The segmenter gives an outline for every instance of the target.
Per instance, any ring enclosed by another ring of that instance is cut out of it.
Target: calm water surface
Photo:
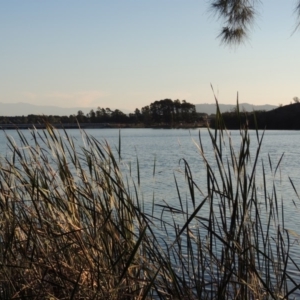
[[[141,194],[146,202],[152,203],[153,195],[157,203],[165,202],[173,206],[179,205],[174,178],[175,175],[184,199],[188,192],[184,178],[182,157],[188,162],[198,186],[205,191],[206,187],[206,171],[200,154],[195,143],[199,145],[199,131],[201,136],[204,151],[208,160],[214,163],[212,145],[206,129],[197,130],[143,129],[121,129],[121,144],[122,168],[125,173],[131,171],[133,177],[137,177],[137,158],[139,163],[141,182]],[[300,202],[289,181],[289,177],[293,180],[294,184],[300,195],[300,131],[266,131],[263,140],[260,157],[258,161],[257,185],[262,187],[262,163],[264,166],[271,189],[272,180],[275,179],[277,192],[284,202],[287,225],[292,229],[300,232],[300,219],[299,211],[293,202],[300,208]],[[107,141],[116,154],[119,141],[119,129],[91,129],[85,131],[100,141]],[[2,157],[10,154],[4,134],[1,130],[0,135],[0,153]],[[251,156],[255,155],[258,144],[255,131],[250,132]],[[238,152],[241,138],[239,131],[230,131],[232,142]],[[82,146],[82,138],[79,130],[69,130],[68,133]],[[16,131],[7,131],[7,134],[13,137],[17,143],[20,142]],[[275,168],[283,155],[275,177],[273,175]],[[29,131],[22,131],[29,140],[31,139]],[[229,148],[225,145],[224,152]],[[153,175],[155,163],[155,175]],[[262,135],[262,130],[258,133]]]

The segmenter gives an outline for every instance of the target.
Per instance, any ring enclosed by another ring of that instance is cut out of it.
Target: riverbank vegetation
[[[185,124],[193,124],[196,122],[204,122],[205,120],[206,114],[197,113],[194,105],[184,100],[177,100],[165,99],[163,100],[156,101],[140,109],[135,109],[134,113],[126,114],[118,109],[114,110],[99,107],[95,110],[92,109],[88,114],[85,114],[81,111],[69,116],[53,116],[37,115],[31,114],[27,116],[5,117],[0,117],[0,124],[13,124],[17,125],[24,124],[36,124],[43,123],[45,119],[49,124],[65,124],[66,126],[69,124],[109,124],[113,127],[116,124],[123,124],[124,126],[139,127],[150,127],[161,126],[174,127]]]
[[[294,100],[295,102],[288,105],[278,107],[278,108],[268,111],[264,111],[242,112],[241,114],[237,114],[236,111],[228,112],[221,114],[227,129],[239,129],[241,123],[246,124],[249,129],[257,129],[280,130],[300,130],[300,105],[299,101]],[[211,127],[215,127],[215,119],[211,117]],[[296,96],[295,99],[299,99]]]
[[[7,299],[290,299],[299,291],[300,280],[296,254],[297,238],[284,228],[284,202],[277,196],[275,178],[280,161],[275,168],[270,162],[273,181],[268,181],[264,165],[260,160],[260,150],[263,145],[263,135],[251,142],[257,144],[256,153],[250,153],[250,138],[246,127],[240,130],[241,142],[238,149],[232,145],[230,135],[224,130],[209,130],[212,152],[204,153],[200,135],[195,143],[203,162],[202,168],[206,177],[206,185],[202,186],[195,180],[188,164],[188,158],[183,158],[181,165],[186,181],[188,196],[184,198],[175,178],[175,185],[178,195],[178,203],[157,203],[156,199],[150,200],[153,206],[145,210],[145,203],[140,194],[139,168],[134,178],[120,171],[121,153],[121,142],[115,154],[106,142],[101,142],[82,132],[83,146],[79,149],[67,132],[57,131],[49,123],[45,131],[32,131],[28,140],[20,130],[18,142],[6,135],[11,153],[0,162],[0,299]],[[218,128],[224,128],[224,123],[221,114],[216,112]],[[162,211],[158,219],[153,213],[154,208]],[[263,182],[257,183],[257,172]],[[152,168],[155,177],[155,161]]]
[[[2,129],[31,128],[35,126],[37,128],[45,128],[44,123],[45,121],[57,128],[77,128],[79,123],[82,128],[184,128],[207,127],[208,125],[212,128],[216,127],[215,123],[216,119],[214,114],[209,115],[205,113],[197,112],[194,105],[184,100],[177,100],[166,99],[153,102],[147,106],[135,110],[134,113],[126,114],[117,109],[103,108],[98,107],[97,110],[91,110],[87,115],[80,111],[75,114],[68,116],[38,115],[31,114],[27,116],[20,116],[10,117],[0,116],[0,126]],[[298,98],[295,97],[294,103],[269,110],[242,111],[238,117],[235,109],[222,113],[222,117],[227,129],[240,129],[240,123],[247,124],[248,129],[300,130],[300,104]]]

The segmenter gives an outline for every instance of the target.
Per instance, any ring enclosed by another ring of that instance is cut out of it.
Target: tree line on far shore
[[[236,109],[229,112],[222,113],[223,127],[226,127],[228,129],[239,129],[242,127],[247,127],[248,129],[287,130],[300,130],[300,99],[296,96],[293,103],[284,106],[280,105],[279,107],[269,111],[257,111],[249,112],[239,111]],[[217,128],[221,125],[217,123],[218,118],[210,118],[210,127]]]
[[[140,109],[136,108],[134,113],[125,114],[118,109],[112,110],[109,108],[103,108],[99,107],[95,110],[92,109],[89,113],[85,114],[80,110],[75,114],[67,116],[49,115],[40,115],[32,114],[25,116],[6,117],[4,116],[0,117],[0,124],[7,124],[11,123],[16,124],[36,124],[42,121],[46,121],[52,124],[59,123],[65,124],[68,123],[111,123],[134,124],[143,124],[147,126],[157,124],[171,125],[193,123],[202,120],[206,114],[196,113],[195,105],[183,100],[177,100],[165,99],[156,101],[147,106],[143,107]]]

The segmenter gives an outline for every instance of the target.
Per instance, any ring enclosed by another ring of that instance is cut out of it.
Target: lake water
[[[119,143],[119,132],[121,136],[121,162],[123,171],[129,173],[130,169],[133,177],[137,178],[137,158],[139,163],[141,183],[141,195],[146,203],[152,203],[154,193],[155,204],[165,202],[172,206],[179,205],[174,176],[175,175],[183,197],[188,194],[187,184],[184,179],[182,157],[188,162],[196,182],[201,189],[206,190],[206,169],[195,143],[199,145],[199,130],[169,129],[122,129],[121,133],[118,129],[91,129],[85,131],[100,141],[107,141],[116,154]],[[271,182],[275,179],[278,196],[283,197],[286,219],[286,227],[298,231],[300,224],[299,212],[300,202],[290,183],[289,177],[291,178],[300,195],[300,131],[266,131],[263,140],[261,151],[258,162],[257,183],[262,185],[262,162],[266,171],[267,185],[272,188]],[[209,161],[214,164],[212,144],[207,129],[199,129],[205,154]],[[1,130],[0,135],[0,153],[3,157],[9,153],[5,136]],[[251,156],[255,155],[258,144],[255,131],[250,131],[250,138]],[[239,131],[231,131],[230,136],[238,152],[241,138]],[[82,138],[79,130],[68,130],[69,135],[82,146]],[[18,142],[19,138],[17,132],[12,130],[6,132]],[[275,168],[283,153],[284,154],[275,177],[273,175]],[[29,131],[23,130],[21,131],[30,139]],[[272,172],[270,167],[269,156],[271,160]],[[155,163],[155,173],[153,177],[154,165]],[[224,149],[228,151],[228,144]],[[258,133],[262,135],[262,130]]]
[[[192,207],[187,184],[185,180],[183,158],[188,162],[196,183],[205,194],[206,188],[206,169],[196,144],[199,144],[199,132],[200,132],[203,148],[206,156],[214,168],[218,168],[214,161],[212,144],[207,129],[194,130],[174,129],[121,129],[121,161],[122,169],[125,175],[130,173],[137,181],[137,160],[139,165],[141,186],[139,196],[144,200],[146,212],[152,210],[153,199],[155,204],[167,204],[173,207],[180,207],[174,177],[176,177],[180,192],[181,198],[188,202],[187,206]],[[268,190],[271,194],[273,180],[276,184],[278,199],[284,203],[285,223],[285,228],[294,232],[294,247],[291,252],[300,265],[300,258],[298,234],[300,238],[300,202],[290,182],[290,177],[300,195],[300,131],[266,131],[264,137],[258,163],[257,173],[256,173],[258,192],[263,202],[263,188],[262,165],[265,170]],[[85,131],[100,141],[107,140],[116,154],[119,143],[119,129],[91,129]],[[255,131],[250,131],[250,144],[253,163],[258,144]],[[4,133],[0,131],[0,153],[4,156],[9,154]],[[239,131],[231,131],[230,135],[235,149],[239,150],[241,138]],[[82,145],[82,138],[79,130],[69,130],[68,132],[78,143]],[[18,134],[14,131],[7,131],[8,135],[12,136],[18,144]],[[155,214],[161,215],[163,209],[159,206],[154,206]],[[199,192],[195,201],[199,204],[202,198]],[[224,148],[226,158],[228,150],[228,142]],[[202,210],[201,215],[206,218],[207,210]],[[281,156],[282,159],[276,173],[274,173]],[[23,133],[30,139],[29,132],[24,130]],[[166,213],[165,218],[171,220],[171,216]],[[295,273],[298,281],[300,275]],[[262,130],[258,134],[263,135]]]

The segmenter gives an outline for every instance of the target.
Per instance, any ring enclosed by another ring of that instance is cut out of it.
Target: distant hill
[[[69,108],[53,106],[34,105],[32,104],[22,102],[16,103],[0,103],[0,116],[22,116],[22,115],[26,116],[30,114],[43,115],[53,115],[62,116],[67,115],[67,116],[75,114],[75,116],[80,109],[86,114],[92,109],[96,110],[96,107],[73,107]],[[127,110],[121,110],[122,112],[127,113]]]
[[[242,110],[246,111],[251,112],[254,110],[262,110],[269,111],[274,109],[278,107],[278,106],[271,105],[265,104],[267,105],[254,105],[246,103],[241,103],[239,104],[241,112]],[[197,104],[195,105],[196,109],[197,112],[202,113],[207,113],[208,115],[217,113],[216,112],[216,104],[209,104],[206,103],[202,104]],[[220,109],[221,113],[231,111],[236,107],[236,105],[226,104],[219,104]]]
[[[223,113],[223,118],[225,125],[227,129],[236,129],[240,128],[240,124],[247,124],[248,128],[252,129],[259,128],[257,129],[282,130],[300,130],[300,103],[295,103],[287,105],[268,111],[260,111],[255,113],[255,119],[252,113],[245,114],[241,114],[238,119],[236,114],[232,112],[230,113]],[[212,118],[211,127],[214,127],[214,121]]]
[[[300,130],[300,103],[295,103],[287,105],[278,108],[274,110],[263,113],[258,114],[257,120],[259,128],[274,129],[296,130]]]

